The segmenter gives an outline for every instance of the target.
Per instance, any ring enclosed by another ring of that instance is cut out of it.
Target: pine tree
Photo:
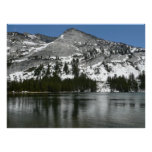
[[[143,90],[145,90],[145,72],[143,71],[138,77],[138,78],[140,82],[139,88]]]
[[[65,62],[63,70],[66,74],[69,74],[69,71],[67,63]]]
[[[38,68],[36,68],[34,72],[34,76],[39,76],[41,72],[41,71],[43,68],[43,64],[40,64]]]
[[[50,65],[48,63],[47,71],[46,72],[46,76],[49,76],[50,74]]]
[[[78,60],[73,59],[72,64],[72,73],[76,79],[77,77],[78,79],[79,74],[79,70],[78,65],[79,60],[77,59]]]
[[[57,60],[54,67],[54,74],[57,75],[61,72],[59,62]]]

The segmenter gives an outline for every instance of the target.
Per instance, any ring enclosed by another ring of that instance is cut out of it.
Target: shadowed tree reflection
[[[73,124],[72,122],[73,127],[76,127],[80,125],[78,125],[79,123],[78,117],[79,109],[79,101],[76,96],[75,94],[73,97],[73,105],[72,116]]]
[[[49,97],[50,96],[46,96],[46,94],[43,98],[44,101],[42,102],[41,100],[41,105],[43,110],[45,114],[45,118],[46,126],[50,125],[49,124],[49,115],[51,104]]]
[[[40,102],[36,100],[34,100],[35,102],[35,104],[33,108],[33,115],[34,113],[38,116],[41,115],[40,108]],[[33,97],[33,99],[34,99],[34,98]]]
[[[130,105],[129,103],[130,107],[134,108],[135,107],[135,103],[130,103]]]
[[[82,111],[86,109],[87,105],[88,104],[90,103],[85,104],[87,103],[85,102],[89,102],[88,99],[85,98],[85,95],[83,95],[83,97],[78,96],[80,95],[75,94],[72,99],[73,103],[72,117],[73,123],[73,127],[79,127],[80,125],[80,118],[79,113],[82,109]]]
[[[60,112],[60,107],[59,109],[60,105],[60,96],[56,95],[53,95],[51,100],[52,108],[53,115],[54,119],[54,127],[59,127],[60,126],[59,122]]]
[[[73,105],[72,118],[76,120],[77,120],[79,109],[79,101],[75,96],[73,99]]]
[[[54,127],[58,127],[59,125],[60,110],[59,109],[60,101],[60,97],[57,95],[53,95],[49,96],[45,95],[41,95],[36,98],[34,96],[33,100],[34,102],[33,115],[35,112],[36,116],[44,116],[45,120],[44,118],[43,120],[45,124],[45,126],[53,125]],[[53,122],[51,121],[50,123],[50,119],[52,120],[53,118]],[[54,124],[49,124],[52,123]]]

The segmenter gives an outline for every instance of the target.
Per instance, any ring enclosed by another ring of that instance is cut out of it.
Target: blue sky
[[[96,24],[98,25],[92,24],[81,24],[83,25],[79,24],[56,24],[58,25],[52,24],[28,24],[8,24],[7,27],[7,31],[10,32],[18,32],[22,33],[27,32],[32,34],[39,33],[44,34],[50,36],[58,36],[63,33],[63,32],[69,28],[75,28],[82,31],[93,35],[99,38],[104,38],[102,39],[118,42],[120,42],[132,45],[138,47],[146,48],[145,47],[145,25],[143,24],[102,24]]]

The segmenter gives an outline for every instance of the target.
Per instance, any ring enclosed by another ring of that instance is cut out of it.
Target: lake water
[[[14,95],[8,96],[7,111],[7,126],[10,128],[145,128],[145,93],[58,93],[56,94],[44,94],[24,95],[20,96]]]

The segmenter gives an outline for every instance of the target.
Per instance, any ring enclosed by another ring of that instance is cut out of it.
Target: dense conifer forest
[[[51,92],[68,91],[78,91],[82,92],[87,91],[95,92],[96,90],[96,82],[90,79],[86,78],[86,76],[84,75],[82,75],[78,77],[73,79],[69,79],[61,80],[60,77],[56,76],[50,77],[45,77],[41,79],[35,79],[37,80],[32,79],[20,81],[19,82],[17,81],[8,82],[8,91],[19,91],[17,92],[24,91],[36,91],[40,92],[47,91]]]
[[[124,78],[126,77],[122,76],[117,77],[116,75],[113,77],[108,77],[107,82],[110,86],[111,91],[114,92],[112,91],[127,92],[136,92],[142,90],[142,91],[145,90],[145,74],[143,71],[142,74],[141,74],[135,79],[134,75],[132,74],[128,77],[130,78]]]

